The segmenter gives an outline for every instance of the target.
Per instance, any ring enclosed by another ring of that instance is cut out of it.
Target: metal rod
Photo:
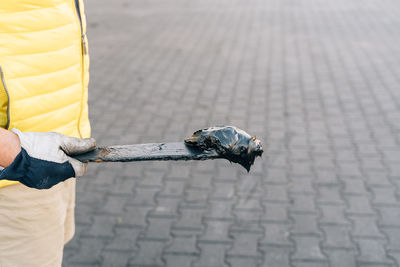
[[[145,144],[123,145],[115,146],[99,147],[92,151],[84,154],[72,156],[82,162],[117,162],[140,161],[151,161],[156,160],[160,161],[173,160],[202,160],[222,158],[215,150],[202,150],[192,147],[186,145],[182,142],[177,142],[175,143],[161,143]]]

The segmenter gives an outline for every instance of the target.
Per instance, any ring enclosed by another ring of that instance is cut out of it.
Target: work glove
[[[91,151],[96,147],[96,143],[93,138],[83,139],[69,137],[55,132],[22,132],[17,129],[10,130],[18,135],[21,143],[21,150],[12,163],[12,164],[0,171],[0,180],[5,179],[13,181],[17,181],[31,188],[43,189],[47,189],[72,177],[79,177],[84,175],[87,169],[87,164],[83,163],[69,156],[76,155]]]

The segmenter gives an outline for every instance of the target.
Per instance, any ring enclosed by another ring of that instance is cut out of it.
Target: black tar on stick
[[[98,147],[93,151],[73,157],[83,162],[125,162],[136,161],[165,160],[204,160],[220,158],[225,158],[232,162],[239,163],[248,171],[257,156],[261,156],[263,152],[261,142],[244,131],[232,126],[223,126],[219,127],[211,127],[197,131],[189,138],[183,142],[126,145]]]

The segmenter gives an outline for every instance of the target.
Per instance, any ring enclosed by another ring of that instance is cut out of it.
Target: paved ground
[[[400,266],[400,3],[394,0],[298,0],[86,0],[92,64],[90,102],[93,133],[99,144],[117,144],[181,140],[199,128],[217,124],[231,124],[247,130],[263,140],[266,152],[248,175],[241,167],[221,160],[208,162],[107,164],[92,165],[87,177],[78,180],[77,211],[77,234],[65,249],[64,266],[261,266],[341,266]]]

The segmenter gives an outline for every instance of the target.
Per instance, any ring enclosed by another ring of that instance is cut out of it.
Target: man
[[[88,117],[87,94],[89,58],[85,31],[86,27],[82,0],[0,0],[0,7],[0,176],[0,267],[17,266],[61,266],[63,247],[72,237],[74,233],[75,179],[68,178],[82,176],[86,170],[86,165],[75,160],[69,156],[89,151],[95,147],[95,141],[90,138],[90,127]]]

